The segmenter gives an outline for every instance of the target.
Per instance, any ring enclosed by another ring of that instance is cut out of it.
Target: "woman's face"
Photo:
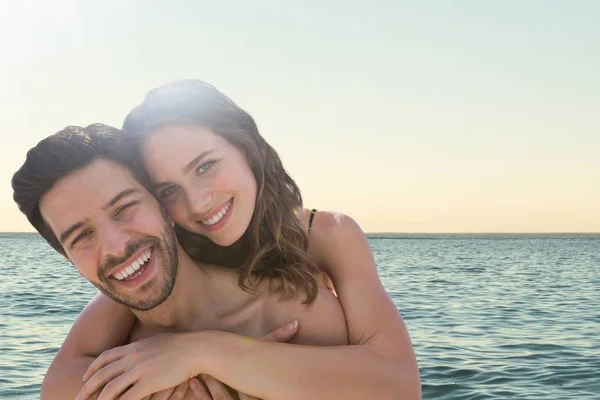
[[[244,155],[240,150],[223,138],[202,127],[187,125],[168,125],[151,133],[142,147],[142,157],[145,168],[155,185],[155,195],[163,204],[172,219],[186,230],[206,236],[218,245],[225,246],[231,245],[241,237],[249,226],[255,207],[257,188],[256,179]]]

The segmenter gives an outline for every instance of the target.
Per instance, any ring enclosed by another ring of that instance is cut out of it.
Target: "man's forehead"
[[[44,218],[55,231],[60,226],[64,226],[93,217],[98,212],[102,211],[109,201],[121,192],[125,190],[134,188],[143,191],[144,189],[135,178],[130,170],[116,162],[104,159],[98,159],[86,166],[74,171],[58,181],[53,186],[40,200],[40,210]]]

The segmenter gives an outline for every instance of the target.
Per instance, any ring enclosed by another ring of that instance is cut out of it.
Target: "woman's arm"
[[[201,373],[208,374],[241,392],[265,399],[304,399],[308,398],[339,399],[421,399],[418,367],[407,330],[396,308],[381,284],[367,240],[357,224],[349,218],[329,214],[323,225],[316,251],[327,263],[327,271],[331,276],[345,311],[352,345],[322,347],[264,342],[224,332],[206,331],[154,338],[147,342],[126,346],[104,353],[90,370],[86,394],[106,384],[104,393],[107,399],[133,385],[121,399],[134,399],[175,384]],[[300,323],[301,327],[299,334],[316,335],[329,330],[332,335],[336,330],[326,310],[321,316],[313,310],[310,319]],[[174,366],[161,372],[157,366]]]
[[[407,329],[396,307],[388,295],[379,278],[372,252],[364,234],[356,222],[347,216],[319,211],[315,217],[311,234],[310,252],[321,267],[331,278],[345,314],[351,346],[329,347],[312,347],[253,342],[251,346],[243,343],[236,337],[217,339],[223,342],[212,350],[229,347],[230,351],[212,354],[219,361],[210,365],[208,373],[237,389],[265,399],[302,399],[306,398],[349,399],[375,398],[380,399],[421,399],[421,385],[417,362]]]
[[[387,293],[379,277],[372,251],[364,233],[353,219],[343,214],[327,212],[318,212],[315,216],[312,232],[311,246],[318,264],[331,278],[344,312],[348,326],[350,345],[360,345],[361,351],[373,355],[373,368],[391,369],[392,380],[386,383],[400,389],[401,398],[411,399],[421,398],[421,384],[417,361],[407,328],[398,310]]]
[[[82,377],[87,369],[97,356],[106,350],[125,344],[135,321],[135,316],[129,309],[101,294],[97,294],[84,309],[77,319],[46,373],[41,390],[41,399],[46,400],[74,398],[83,385]]]

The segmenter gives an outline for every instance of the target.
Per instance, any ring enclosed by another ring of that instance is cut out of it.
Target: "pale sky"
[[[464,1],[182,1],[28,1],[0,0],[0,231],[29,231],[33,230],[12,201],[11,176],[24,160],[26,151],[43,138],[67,126],[101,122],[120,127],[126,113],[153,87],[177,78],[200,78],[216,86],[254,116],[263,135],[281,155],[284,165],[302,189],[306,207],[344,212],[355,218],[367,232],[600,232],[600,2],[592,0]]]

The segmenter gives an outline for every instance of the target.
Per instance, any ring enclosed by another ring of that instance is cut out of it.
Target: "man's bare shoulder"
[[[299,330],[292,343],[307,345],[318,345],[327,346],[349,344],[346,320],[340,303],[335,295],[328,289],[320,286],[315,300],[309,304],[303,304],[304,296],[287,299],[282,299],[278,294],[271,294],[264,305],[264,318],[267,325],[266,330],[272,330],[294,320],[299,320]]]

